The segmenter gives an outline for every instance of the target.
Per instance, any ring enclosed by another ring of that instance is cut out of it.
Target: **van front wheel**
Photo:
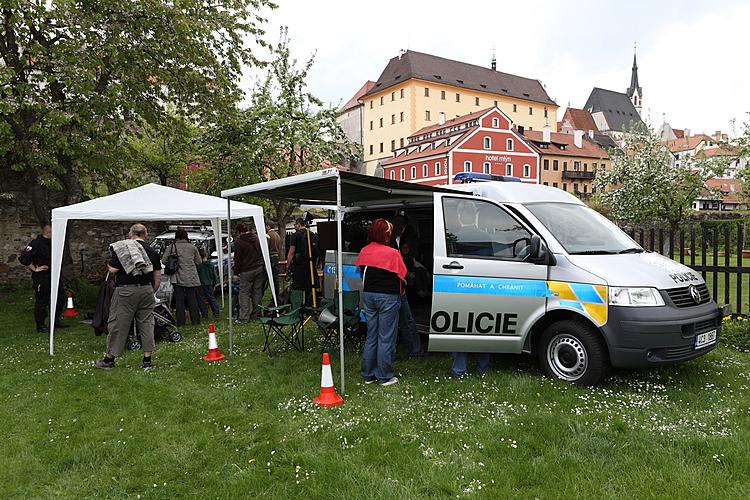
[[[579,322],[567,320],[554,323],[546,328],[539,343],[537,353],[541,365],[546,375],[583,386],[592,386],[601,382],[605,376],[609,366],[608,358],[605,345],[600,335],[587,326]]]

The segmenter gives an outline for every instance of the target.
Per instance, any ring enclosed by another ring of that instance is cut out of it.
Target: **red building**
[[[460,172],[473,172],[515,176],[528,183],[539,183],[539,155],[512,126],[511,120],[495,106],[480,111],[445,121],[441,113],[438,124],[420,129],[408,138],[408,143],[402,145],[393,151],[394,156],[383,163],[383,175],[387,178],[429,185],[440,185],[451,184],[454,176]]]

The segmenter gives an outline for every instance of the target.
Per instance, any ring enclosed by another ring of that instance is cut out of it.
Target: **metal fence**
[[[645,228],[625,228],[626,232],[645,249],[659,253],[682,263],[702,274],[715,301],[720,304],[732,304],[734,312],[746,312],[750,303],[750,267],[742,264],[750,264],[750,250],[744,249],[746,238],[746,221],[721,221],[686,224],[675,230],[655,227]],[[747,279],[746,291],[747,295],[743,296],[743,279]]]

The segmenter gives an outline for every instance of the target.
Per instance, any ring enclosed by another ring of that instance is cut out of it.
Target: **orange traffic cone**
[[[77,312],[74,308],[73,297],[72,292],[68,292],[67,295],[67,307],[63,314],[64,317],[74,317],[79,316]]]
[[[205,361],[209,361],[210,362],[223,360],[225,356],[219,350],[217,342],[213,324],[209,324],[209,347],[207,355],[201,358]]]
[[[330,363],[329,354],[327,353],[323,353],[322,364],[321,385],[320,396],[313,398],[313,403],[328,407],[344,404],[343,398],[336,393],[334,388]]]

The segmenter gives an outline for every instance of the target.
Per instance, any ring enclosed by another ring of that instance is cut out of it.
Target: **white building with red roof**
[[[516,129],[508,116],[496,107],[491,107],[446,121],[442,113],[438,118],[438,124],[422,128],[410,136],[407,143],[393,151],[393,156],[382,163],[382,177],[428,185],[440,185],[451,184],[455,175],[461,172],[472,172],[517,177],[527,183],[540,183],[539,155]]]

